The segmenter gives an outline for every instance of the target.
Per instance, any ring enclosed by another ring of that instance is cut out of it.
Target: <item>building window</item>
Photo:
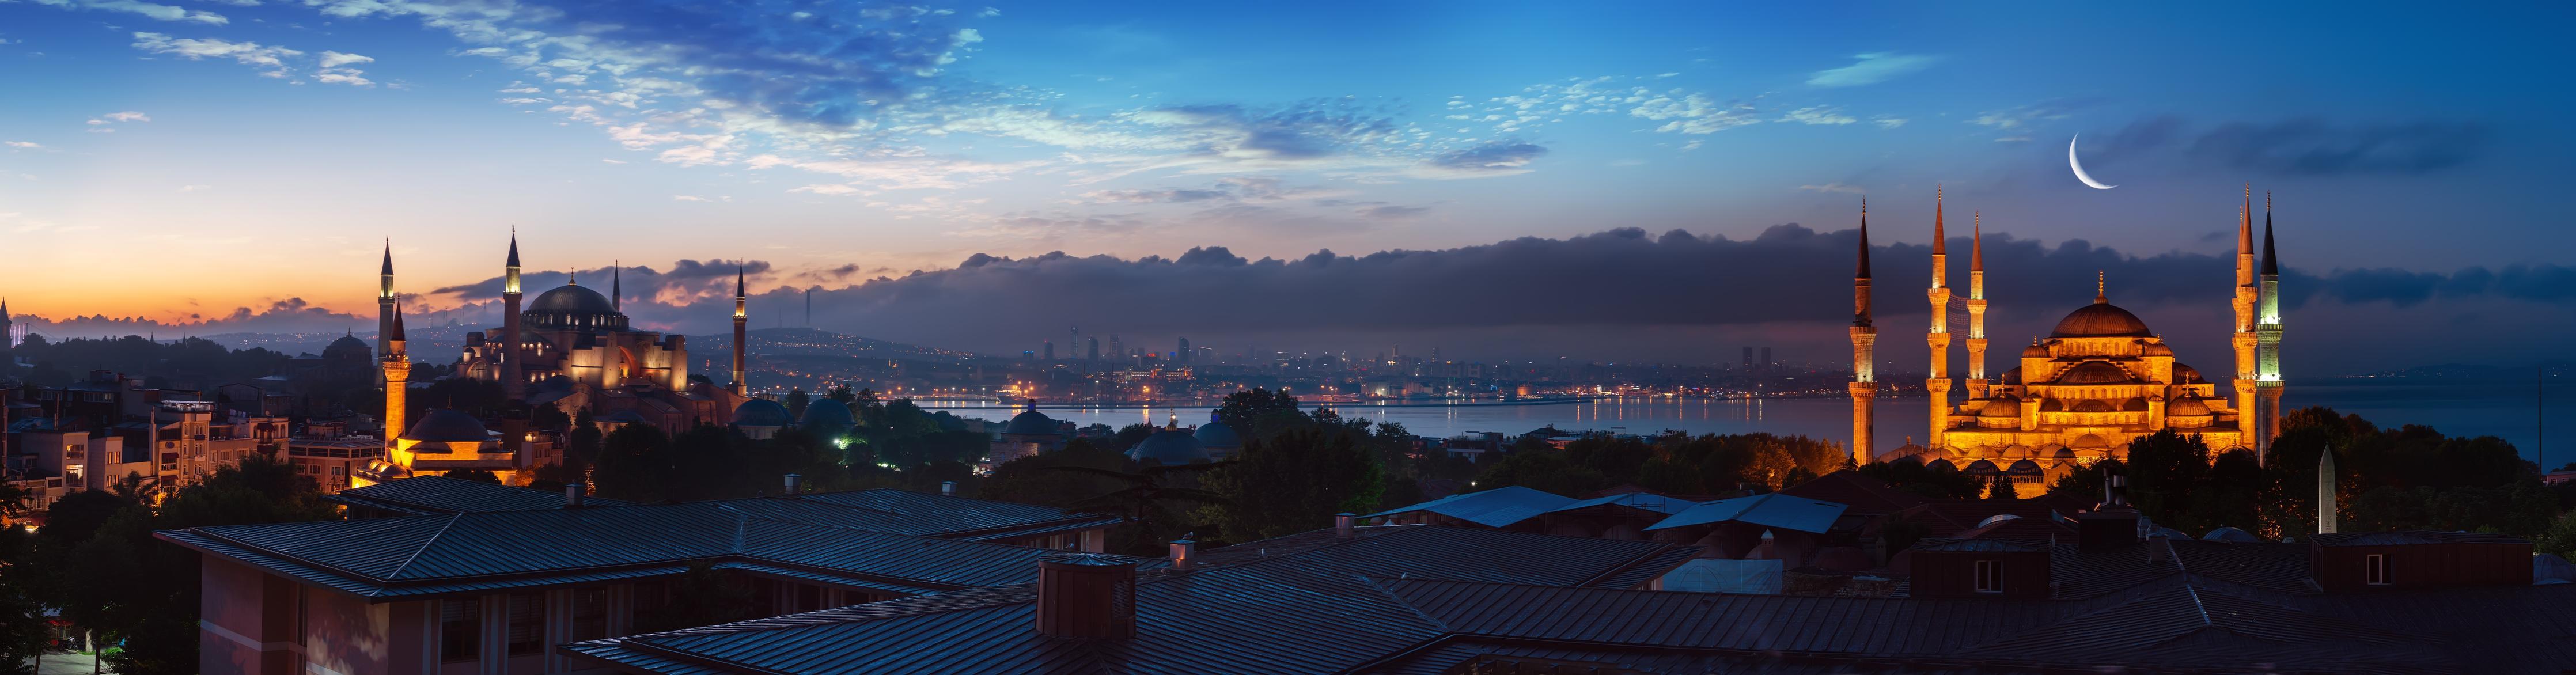
[[[573,641],[593,640],[608,637],[606,627],[608,590],[604,588],[582,588],[573,590],[571,628]]]
[[[2384,554],[2366,554],[2365,559],[2365,582],[2369,585],[2388,585],[2390,581],[2386,558]]]
[[[1978,593],[2003,593],[2003,580],[2001,572],[2001,560],[1976,560],[1974,564],[1974,591]]]
[[[479,599],[447,599],[441,602],[440,635],[440,652],[443,663],[474,662],[480,659],[481,613]]]
[[[544,643],[543,637],[545,612],[542,593],[516,593],[507,596],[507,653],[511,656],[533,655],[540,652]]]

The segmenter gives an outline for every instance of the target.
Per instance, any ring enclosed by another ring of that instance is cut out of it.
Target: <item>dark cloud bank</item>
[[[1819,232],[1791,223],[1743,240],[1621,229],[1563,239],[1526,238],[1452,249],[1250,260],[1217,246],[1194,248],[1173,258],[1047,255],[1016,259],[977,254],[954,268],[872,279],[811,294],[817,327],[881,338],[1000,353],[1031,349],[1071,327],[1160,349],[1178,335],[1220,350],[1342,348],[1366,354],[1400,341],[1416,354],[1438,344],[1459,357],[1730,360],[1740,344],[1777,344],[1784,358],[1839,359],[1847,319],[1855,231]],[[2513,336],[2563,335],[2576,308],[2576,268],[2557,265],[2474,267],[2445,272],[2369,268],[2315,272],[2300,265],[2296,233],[2284,235],[2284,298],[2293,348],[2313,367],[2341,373],[2442,362],[2516,359],[2548,347]],[[2096,271],[2107,276],[2110,299],[2143,315],[2195,361],[2221,361],[2233,256],[2182,252],[2136,256],[2074,240],[2053,246],[1994,233],[1986,238],[1991,333],[1999,345],[2022,344],[2067,311],[2091,301]],[[730,313],[732,260],[624,268],[625,307],[638,323],[702,334],[721,332]],[[1878,323],[1887,336],[1911,336],[1928,322],[1922,290],[1929,278],[1928,245],[1880,244],[1873,252]],[[452,309],[423,313],[414,325],[496,321],[499,278],[436,289]],[[758,294],[751,303],[755,326],[802,324],[805,291],[785,287]],[[196,331],[276,330],[272,315],[302,317],[321,310],[281,305],[266,313],[241,313]],[[1900,367],[1923,358],[1913,339],[1888,337],[1881,352]],[[801,284],[814,278],[747,261],[756,287],[766,278]],[[1965,290],[1969,241],[1954,237],[1951,284]],[[566,280],[560,271],[527,274],[531,294]],[[610,277],[605,269],[579,271],[580,282],[604,291]],[[2348,358],[2397,359],[2390,363],[2322,365]]]

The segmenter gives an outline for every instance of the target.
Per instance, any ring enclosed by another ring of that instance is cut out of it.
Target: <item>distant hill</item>
[[[2451,363],[2423,366],[2355,376],[2359,378],[2441,381],[2529,381],[2535,377],[2535,368],[2543,369],[2552,380],[2569,376],[2572,366],[2565,362],[2550,362],[2542,364],[2507,367]]]
[[[747,332],[750,353],[762,357],[845,357],[953,361],[975,358],[977,354],[841,334],[820,329],[799,327],[754,328]],[[711,354],[728,349],[732,335],[728,332],[721,334],[688,336],[688,343],[693,354]]]

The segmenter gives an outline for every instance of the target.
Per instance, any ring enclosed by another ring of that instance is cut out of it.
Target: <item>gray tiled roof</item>
[[[932,496],[930,500],[879,499],[913,506],[893,509],[856,508],[827,500],[770,498],[675,504],[461,513],[378,519],[208,527],[158,532],[164,539],[326,586],[369,597],[385,598],[517,586],[542,586],[589,579],[674,573],[690,562],[762,566],[855,586],[921,593],[1034,579],[1036,549],[946,537],[964,525],[972,532],[990,532],[1017,516],[1029,527],[1107,526],[1115,519],[1057,511],[1014,509],[976,514],[980,501]]]
[[[562,508],[566,503],[562,493],[437,476],[422,476],[350,489],[325,496],[326,500],[354,507],[367,507],[401,514],[418,515],[467,512],[507,511]],[[625,506],[633,503],[586,496],[585,503],[591,506]]]

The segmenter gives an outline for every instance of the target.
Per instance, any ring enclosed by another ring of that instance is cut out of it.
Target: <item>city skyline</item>
[[[2261,39],[2241,39],[2193,14],[2032,16],[1998,7],[1894,10],[1904,21],[1833,21],[1830,7],[1726,16],[1689,5],[1626,13],[1527,5],[1514,11],[1433,4],[1348,22],[1313,10],[1140,11],[1112,18],[1038,4],[736,16],[720,9],[512,4],[445,13],[437,2],[179,7],[84,1],[0,7],[13,21],[0,55],[38,66],[9,69],[0,86],[41,93],[0,114],[0,224],[24,251],[0,284],[22,317],[141,317],[130,333],[325,330],[363,324],[369,287],[351,282],[389,237],[423,323],[497,320],[498,244],[517,225],[539,288],[626,265],[639,324],[710,333],[723,323],[721,270],[751,267],[755,311],[798,317],[809,289],[820,328],[973,350],[1015,354],[1052,332],[1046,325],[1129,325],[1158,340],[1189,333],[1208,345],[1448,344],[1455,353],[1529,359],[1589,345],[1619,330],[1628,342],[1584,356],[1606,360],[1725,362],[1735,344],[1780,344],[1784,359],[1823,361],[1835,342],[1831,275],[1655,274],[1644,266],[1718,267],[1836,249],[1863,193],[1878,197],[1882,254],[1897,265],[1928,244],[1931,192],[1945,186],[1953,211],[1983,212],[2001,283],[2019,274],[2029,296],[1995,298],[1998,339],[2031,334],[2076,297],[2036,297],[2105,271],[2127,303],[2193,353],[2223,354],[2222,320],[2177,269],[2224,264],[2236,193],[2245,182],[2280,196],[2286,305],[2333,339],[2301,347],[2344,373],[2453,361],[2536,359],[2545,347],[2519,337],[2576,329],[2572,271],[2543,253],[2573,243],[2546,213],[2549,169],[2570,144],[2541,119],[2565,94],[2521,85],[2564,50],[2538,35],[2549,16],[2454,16],[2385,21],[2372,9],[2317,16],[2270,7],[2230,20]],[[93,275],[89,252],[141,245],[190,253],[122,274]],[[1327,290],[1336,304],[1240,293],[1338,279],[1372,282]],[[2075,181],[2056,146],[2080,136],[2087,167],[2113,190]],[[1317,43],[1311,30],[1249,35],[1230,26],[1337,27],[1354,39]],[[1713,294],[1765,294],[1757,308],[1661,290],[1686,282]],[[953,306],[992,307],[1015,323],[959,316]],[[1546,275],[1530,287],[1445,281]],[[1290,263],[1340,253],[1311,280]],[[2455,355],[2425,355],[2420,345],[2451,340]],[[2451,23],[2484,28],[2479,50]]]

